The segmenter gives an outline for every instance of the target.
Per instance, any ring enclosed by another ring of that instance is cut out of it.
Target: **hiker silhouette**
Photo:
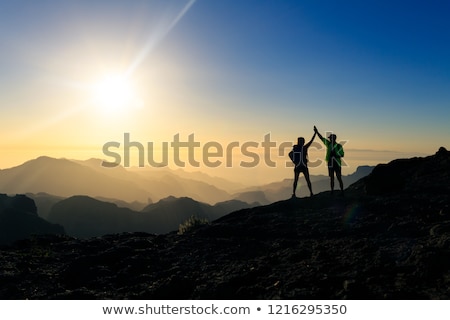
[[[293,189],[292,198],[296,197],[296,190],[300,173],[304,175],[310,192],[310,196],[313,195],[309,172],[307,165],[308,157],[308,149],[312,143],[316,135],[316,131],[310,140],[306,145],[304,137],[298,137],[297,144],[293,146],[293,150],[289,154],[289,156],[295,165],[294,170],[294,176]]]
[[[344,157],[344,151],[342,145],[336,142],[337,138],[335,134],[330,134],[328,139],[323,137],[318,131],[315,125],[314,127],[314,131],[319,137],[325,145],[327,147],[326,158],[330,180],[330,185],[332,194],[334,191],[334,175],[336,175],[340,186],[341,192],[343,192],[342,171],[341,173],[342,163],[341,158]]]

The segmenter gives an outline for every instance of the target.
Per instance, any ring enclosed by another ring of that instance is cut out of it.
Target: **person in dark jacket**
[[[292,198],[296,197],[296,190],[300,173],[304,174],[311,196],[313,195],[309,172],[307,165],[308,159],[308,149],[312,143],[316,135],[315,132],[312,138],[306,145],[304,137],[298,137],[297,144],[293,146],[293,150],[289,154],[289,155],[295,166],[294,169],[294,174],[293,191]]]

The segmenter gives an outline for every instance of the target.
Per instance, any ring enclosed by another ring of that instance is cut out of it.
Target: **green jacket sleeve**
[[[338,144],[336,149],[337,153],[338,156],[340,157],[344,157],[344,152],[343,148],[341,144]]]

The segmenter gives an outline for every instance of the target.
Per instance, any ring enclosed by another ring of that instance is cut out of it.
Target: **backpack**
[[[296,167],[302,164],[302,154],[303,148],[299,148],[298,145],[294,145],[293,150],[289,152],[289,157]],[[303,158],[304,165],[306,165],[306,156],[304,160]]]

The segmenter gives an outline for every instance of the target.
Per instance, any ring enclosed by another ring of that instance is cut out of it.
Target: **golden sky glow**
[[[448,20],[440,16],[445,10],[430,10],[430,20],[424,16],[419,20],[406,18],[419,9],[412,6],[405,12],[403,7],[385,11],[382,3],[370,9],[347,8],[338,14],[318,5],[271,1],[265,6],[258,2],[230,3],[175,0],[171,1],[107,1],[101,2],[78,1],[69,5],[57,1],[23,6],[12,3],[5,6],[0,16],[0,39],[5,49],[0,54],[0,132],[2,136],[0,168],[7,168],[42,155],[82,159],[93,157],[104,158],[102,146],[109,141],[123,142],[124,133],[129,133],[134,141],[156,143],[171,142],[177,133],[184,140],[192,133],[201,144],[215,141],[225,146],[233,142],[262,142],[268,132],[276,143],[295,142],[298,136],[311,137],[315,124],[322,133],[332,131],[346,143],[348,166],[345,173],[351,173],[360,165],[386,162],[399,157],[420,156],[434,153],[450,140],[449,45],[442,40],[448,38]],[[270,181],[290,177],[290,171],[283,168],[268,168],[263,165],[254,170],[231,170],[227,168],[186,168],[237,179]],[[426,36],[408,37],[408,29],[419,26]],[[400,11],[405,18],[402,25],[397,25],[395,17]],[[326,174],[326,168],[312,168],[313,173]],[[310,152],[312,158],[323,156],[320,150]],[[378,28],[371,28],[376,21],[386,21]],[[389,15],[382,20],[378,14]],[[340,18],[347,15],[346,24]]]

